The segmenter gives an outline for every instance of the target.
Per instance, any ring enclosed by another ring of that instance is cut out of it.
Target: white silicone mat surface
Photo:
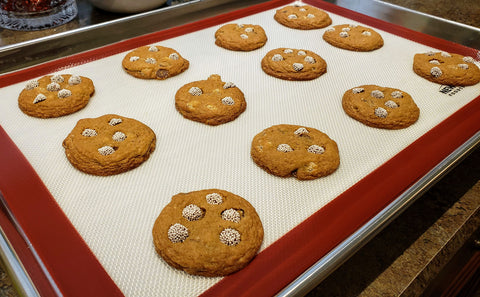
[[[109,274],[126,296],[197,296],[221,279],[192,276],[169,267],[156,253],[152,242],[151,229],[158,214],[174,194],[209,188],[220,188],[237,194],[250,201],[257,210],[265,228],[265,235],[262,250],[450,115],[480,94],[480,84],[459,89],[453,96],[439,92],[441,86],[427,81],[412,72],[413,55],[433,49],[377,29],[386,42],[381,49],[371,52],[352,52],[336,48],[323,41],[322,36],[325,29],[305,31],[290,29],[279,24],[272,18],[276,10],[269,10],[234,21],[238,23],[262,25],[269,39],[264,47],[251,52],[233,52],[214,45],[214,34],[220,25],[154,44],[173,48],[190,61],[190,68],[182,74],[164,81],[136,79],[126,74],[121,68],[122,53],[74,67],[69,67],[57,73],[70,73],[90,77],[94,82],[97,91],[86,108],[74,114],[54,119],[39,119],[27,116],[18,109],[17,98],[25,82],[2,88],[0,103],[0,123],[30,162],[63,210]],[[100,116],[107,113],[113,113],[137,119],[151,127],[157,135],[157,147],[148,161],[136,169],[120,175],[107,177],[90,176],[74,169],[65,157],[62,141],[79,119]],[[296,124],[318,129],[328,134],[339,146],[341,165],[333,175],[311,181],[299,181],[294,178],[281,178],[270,175],[255,165],[250,156],[251,139],[262,130],[275,124]],[[373,84],[398,88],[412,95],[421,111],[419,121],[407,129],[391,131],[367,127],[345,115],[341,105],[342,94],[348,89],[363,84]],[[223,81],[232,81],[245,93],[247,110],[233,122],[214,127],[184,119],[174,108],[174,95],[181,86],[189,82],[206,79],[210,74],[220,74]],[[281,47],[312,50],[327,61],[327,73],[315,80],[299,82],[276,79],[261,72],[260,61],[269,50]],[[346,23],[361,24],[330,12],[334,25]]]

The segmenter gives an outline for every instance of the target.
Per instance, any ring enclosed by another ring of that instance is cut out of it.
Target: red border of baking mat
[[[279,291],[385,207],[406,189],[477,132],[480,128],[480,96],[471,102],[425,134],[386,163],[372,172],[342,194],[260,253],[245,269],[225,278],[205,292],[204,296],[250,296],[270,296]],[[0,165],[0,187],[11,210],[63,294],[70,296],[121,296],[122,294],[69,221],[32,167],[0,126]],[[196,22],[138,37],[1,76],[0,87],[23,81],[71,66],[85,63],[144,45],[179,36],[246,16],[292,3],[286,0],[274,0]],[[305,2],[331,12],[408,39],[450,52],[475,56],[476,50],[379,20],[326,2],[310,0]],[[39,266],[29,252],[27,247],[16,244],[15,248],[20,248],[19,255],[34,279],[42,296],[49,296],[53,294],[46,278],[37,277]],[[14,228],[7,228],[9,234],[14,232]],[[427,153],[428,159],[422,156]]]

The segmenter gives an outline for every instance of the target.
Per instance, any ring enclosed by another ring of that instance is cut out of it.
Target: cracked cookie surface
[[[331,139],[328,135],[316,129],[303,126],[282,124],[269,127],[258,134],[253,138],[251,146],[251,156],[253,160],[257,165],[273,175],[284,177],[294,176],[298,179],[303,180],[310,180],[331,174],[339,167],[340,161],[338,147],[335,141]]]

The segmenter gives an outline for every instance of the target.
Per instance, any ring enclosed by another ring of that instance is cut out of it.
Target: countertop
[[[419,199],[306,296],[423,296],[438,296],[438,280],[442,280],[446,265],[453,259],[466,258],[465,246],[471,246],[474,251],[480,237],[480,147],[476,149],[426,192]],[[476,0],[426,0],[422,1],[398,0],[387,0],[386,2],[438,17],[480,28],[480,2]],[[110,13],[91,7],[87,1],[78,0],[79,16],[70,23],[53,29],[31,32],[18,32],[0,29],[0,47],[60,32],[87,25],[91,22],[100,22],[122,17],[123,15]],[[7,274],[1,269],[0,274],[0,296],[18,296]],[[443,286],[447,286],[449,282],[443,282]],[[475,296],[480,295],[478,290]]]

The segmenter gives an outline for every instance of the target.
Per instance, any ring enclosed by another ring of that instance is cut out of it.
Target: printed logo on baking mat
[[[461,90],[465,88],[462,86],[457,86],[441,85],[439,89],[439,92],[447,95],[452,96],[456,94],[461,91]]]

